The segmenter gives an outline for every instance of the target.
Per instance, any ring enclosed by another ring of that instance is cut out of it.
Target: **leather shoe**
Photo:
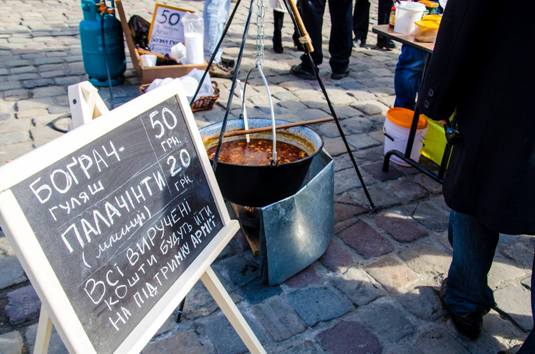
[[[442,283],[440,291],[440,297],[443,307],[446,311],[451,319],[457,331],[468,338],[472,340],[476,340],[479,336],[481,332],[483,314],[476,312],[471,313],[461,316],[454,314],[444,300],[445,291],[447,286],[447,277]]]
[[[316,78],[314,72],[306,67],[303,63],[296,65],[292,66],[290,72],[294,75],[300,78],[308,80],[313,80]]]
[[[348,76],[349,74],[349,70],[346,70],[342,72],[332,72],[331,77],[331,79],[335,80],[339,80],[344,78]]]

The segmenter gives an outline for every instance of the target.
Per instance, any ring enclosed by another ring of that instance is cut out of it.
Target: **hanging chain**
[[[262,65],[264,58],[264,40],[265,36],[264,33],[264,29],[265,9],[264,0],[257,0],[257,14],[256,25],[257,29],[256,40],[256,65]]]

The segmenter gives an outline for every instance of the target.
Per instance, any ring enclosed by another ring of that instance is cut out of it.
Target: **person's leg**
[[[447,285],[443,299],[449,311],[457,315],[462,316],[473,313],[486,314],[495,304],[492,291],[487,284],[487,275],[491,267],[499,237],[499,233],[491,230],[480,223],[472,216],[452,210],[450,214],[450,242],[452,242],[453,252],[452,262],[448,274]]]
[[[393,5],[393,0],[378,0],[378,24],[380,25],[389,23],[390,12]],[[392,41],[382,36],[377,36],[377,46],[380,48],[394,48],[395,46]]]
[[[282,38],[282,31],[284,19],[284,12],[273,10],[274,23],[273,44],[273,48],[276,53],[283,53]]]
[[[535,353],[535,332],[533,328],[519,350],[516,354],[530,354]],[[532,287],[531,292],[531,298],[532,316],[535,320],[535,293]],[[532,267],[531,284],[535,284],[535,259],[534,259]]]
[[[204,54],[207,61],[210,58],[222,34],[229,15],[230,7],[230,0],[205,0],[203,13],[204,27]],[[217,64],[221,61],[222,48],[220,48],[213,62]]]
[[[402,107],[414,110],[415,106],[416,96],[418,92],[423,72],[424,64],[425,66],[426,53],[418,49],[408,45],[403,45],[401,51],[396,68],[395,73],[394,82],[396,97],[394,105],[396,107]]]
[[[326,0],[303,0],[299,2],[300,4],[300,12],[305,26],[311,39],[314,50],[311,54],[313,62],[313,64],[317,66],[321,64],[323,60],[322,47],[322,32],[323,16],[325,8]],[[292,66],[291,73],[303,79],[314,80],[315,76],[307,55],[303,54],[300,58],[302,63]]]
[[[364,46],[366,43],[368,31],[369,22],[369,18],[370,4],[369,0],[356,0],[354,9],[353,18],[353,32],[356,40],[361,41],[361,46]]]
[[[331,69],[333,74],[338,74],[343,76],[347,76],[346,73],[348,70],[350,58],[352,51],[352,13],[351,15],[352,0],[329,0],[329,7],[331,19],[331,28],[329,44],[329,51],[331,55],[330,62]],[[337,77],[333,77],[335,80]]]
[[[323,17],[325,9],[326,0],[302,0],[300,3],[300,8],[303,21],[311,39],[314,50],[312,57],[315,64],[319,65],[323,62],[322,45],[322,33]],[[301,58],[303,63],[308,64],[308,61],[304,54]]]

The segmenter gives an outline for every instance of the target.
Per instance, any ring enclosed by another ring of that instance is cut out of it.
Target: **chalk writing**
[[[94,347],[100,353],[111,353],[189,266],[223,226],[177,98],[173,97],[157,105],[15,186],[13,192],[24,210],[40,244]]]

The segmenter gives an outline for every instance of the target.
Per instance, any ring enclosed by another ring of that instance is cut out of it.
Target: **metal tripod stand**
[[[306,57],[314,71],[315,77],[327,102],[331,114],[339,132],[356,173],[369,203],[371,211],[375,209],[375,206],[364,181],[342,127],[317,68],[313,61],[311,54],[314,49],[298,10],[294,0],[283,0],[286,8],[294,24],[297,28],[300,36],[300,42],[304,45]],[[224,135],[226,131],[228,118],[231,110],[240,70],[242,58],[248,35],[249,28],[253,12],[253,5],[255,0],[250,0],[247,18],[245,24],[240,47],[232,79],[232,82],[220,133],[217,147],[213,162],[213,169],[216,170]],[[195,93],[191,99],[190,104],[195,101],[206,76],[224,39],[225,38],[236,13],[241,3],[241,0],[237,0],[220,38],[212,54]],[[185,302],[181,302],[177,319],[179,323]]]

